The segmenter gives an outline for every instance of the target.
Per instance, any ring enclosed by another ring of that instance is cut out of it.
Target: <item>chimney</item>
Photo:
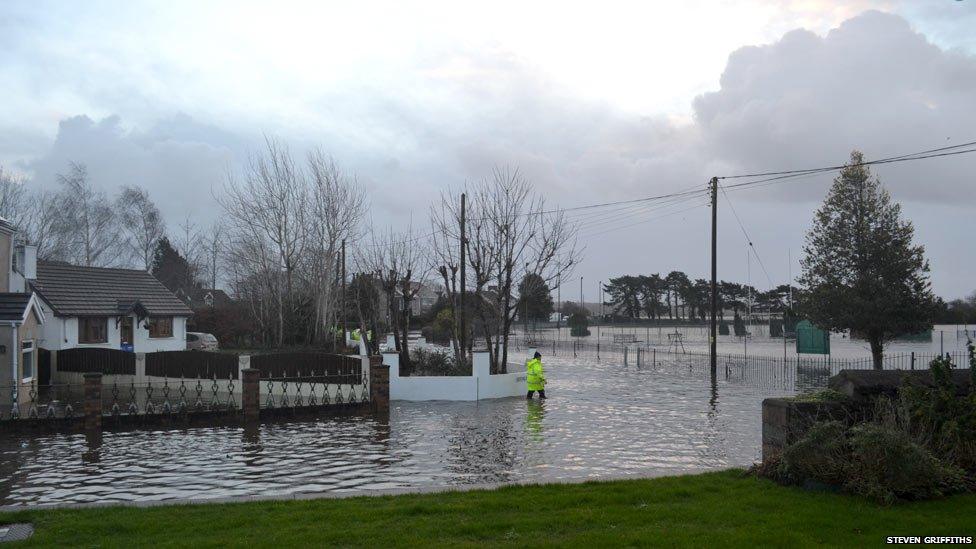
[[[30,280],[36,279],[37,260],[37,245],[17,245],[15,251],[14,266],[17,272],[21,274],[25,279]]]
[[[12,264],[14,252],[14,240],[15,228],[5,219],[0,216],[0,291],[5,292],[10,291],[10,287],[12,278]]]

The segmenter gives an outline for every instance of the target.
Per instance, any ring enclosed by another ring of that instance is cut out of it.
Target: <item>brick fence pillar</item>
[[[84,373],[84,395],[83,408],[85,416],[84,424],[86,432],[93,434],[101,432],[102,406],[102,397],[101,393],[102,385],[102,373]]]
[[[242,377],[242,405],[245,421],[258,421],[260,414],[260,370],[253,368],[246,368],[241,371]]]
[[[370,369],[369,373],[370,391],[370,399],[373,409],[377,411],[388,411],[390,398],[389,375],[390,366],[384,365],[382,356],[370,356],[369,361]]]

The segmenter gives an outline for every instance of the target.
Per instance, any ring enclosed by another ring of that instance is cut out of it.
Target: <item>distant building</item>
[[[174,293],[192,309],[197,310],[205,307],[210,308],[220,308],[232,304],[233,300],[224,290],[218,289],[196,288],[186,291],[181,288]]]

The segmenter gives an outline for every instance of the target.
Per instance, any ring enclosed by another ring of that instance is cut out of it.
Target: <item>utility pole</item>
[[[717,176],[711,179],[711,205],[712,213],[711,240],[711,310],[710,333],[710,370],[713,381],[715,379],[717,370],[717,316],[718,310],[717,287],[717,202],[718,180]]]
[[[346,241],[344,238],[341,243],[341,272],[342,284],[341,295],[342,303],[340,309],[342,316],[342,332],[343,330],[342,341],[343,345],[345,345],[347,329],[347,322],[346,307],[347,303],[346,294]]]
[[[459,348],[463,356],[466,354],[466,311],[465,304],[466,282],[466,195],[462,192],[460,206],[460,294],[459,298],[460,318],[460,332],[458,336],[459,340]]]
[[[583,300],[583,275],[580,278],[580,300],[581,314],[584,318],[588,317]]]
[[[598,341],[600,340],[601,334],[601,325],[604,319],[603,292],[602,279],[599,283],[600,307],[600,324],[597,325],[598,331]]]
[[[557,283],[557,338],[558,341],[560,339],[561,327],[561,313],[562,309],[561,298],[561,280],[562,274],[561,269],[561,265],[557,262],[557,270],[558,274]]]

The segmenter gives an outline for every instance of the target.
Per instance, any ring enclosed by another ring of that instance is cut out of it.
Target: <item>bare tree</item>
[[[60,174],[56,177],[61,186],[58,196],[58,205],[60,215],[54,231],[62,241],[71,244],[67,248],[67,259],[77,264],[88,266],[109,266],[117,263],[125,248],[120,243],[118,237],[118,220],[109,200],[103,192],[95,190],[89,179],[87,168],[84,164],[71,162],[68,174]]]
[[[179,224],[177,233],[172,243],[178,252],[188,263],[190,267],[193,280],[197,281],[205,271],[206,260],[204,247],[202,243],[203,237],[202,237],[198,226],[193,220],[190,214],[187,214],[182,223]]]
[[[25,243],[37,246],[37,254],[39,260],[66,260],[69,243],[60,231],[62,227],[62,215],[57,194],[51,191],[37,191],[30,194],[25,206],[26,214],[18,227],[19,238]]]
[[[20,227],[28,216],[27,205],[30,198],[25,186],[23,178],[6,171],[0,165],[0,217],[2,217],[16,227]]]
[[[465,340],[468,334],[462,332],[462,315],[467,313],[462,311],[460,294],[461,258],[461,217],[460,204],[457,198],[462,193],[449,191],[441,194],[440,203],[430,207],[430,218],[432,229],[431,252],[435,270],[441,278],[452,314],[451,343],[456,357],[460,360],[466,356]]]
[[[124,186],[115,202],[121,226],[126,237],[126,242],[132,255],[148,271],[151,267],[157,241],[165,235],[166,230],[165,223],[158,209],[145,189],[133,186]]]
[[[314,298],[315,318],[313,340],[321,340],[324,327],[334,323],[339,301],[336,294],[337,281],[341,276],[337,267],[343,240],[351,241],[358,237],[361,223],[367,207],[366,194],[356,181],[345,176],[332,159],[319,150],[314,150],[308,155],[307,162],[310,188],[305,216],[307,223],[305,237],[303,271]]]
[[[468,218],[466,251],[474,282],[475,308],[480,316],[493,372],[503,373],[507,371],[509,333],[516,314],[517,302],[513,295],[514,286],[527,275],[534,275],[551,287],[564,280],[578,262],[581,254],[576,244],[576,228],[560,210],[546,210],[544,198],[533,191],[530,183],[519,174],[518,170],[496,169],[490,178],[479,183],[473,189],[470,212]]]
[[[408,341],[409,322],[412,302],[425,282],[429,267],[425,256],[426,244],[419,242],[420,238],[414,237],[412,229],[403,234],[391,230],[381,234],[371,229],[369,242],[360,246],[357,261],[362,271],[373,274],[384,295],[386,301],[389,326],[393,334],[401,365],[406,368],[411,368]]]
[[[241,180],[229,175],[224,194],[217,198],[223,209],[227,232],[225,257],[237,282],[246,286],[261,303],[254,306],[255,313],[265,315],[273,308],[275,329],[274,343],[282,345],[287,335],[301,329],[313,340],[321,332],[321,324],[325,319],[324,311],[331,299],[327,284],[335,284],[335,250],[350,217],[343,212],[349,202],[329,194],[345,185],[339,173],[320,153],[309,156],[309,169],[305,170],[295,163],[287,147],[268,137],[264,153],[252,157]],[[314,320],[303,313],[311,308],[316,311]],[[312,226],[325,222],[331,223],[331,227]],[[326,220],[321,217],[330,215],[335,218]]]
[[[212,224],[206,236],[203,240],[203,245],[206,262],[205,268],[207,280],[210,289],[216,289],[220,278],[219,271],[222,264],[221,259],[224,252],[224,239],[226,231],[222,223],[218,220]]]

